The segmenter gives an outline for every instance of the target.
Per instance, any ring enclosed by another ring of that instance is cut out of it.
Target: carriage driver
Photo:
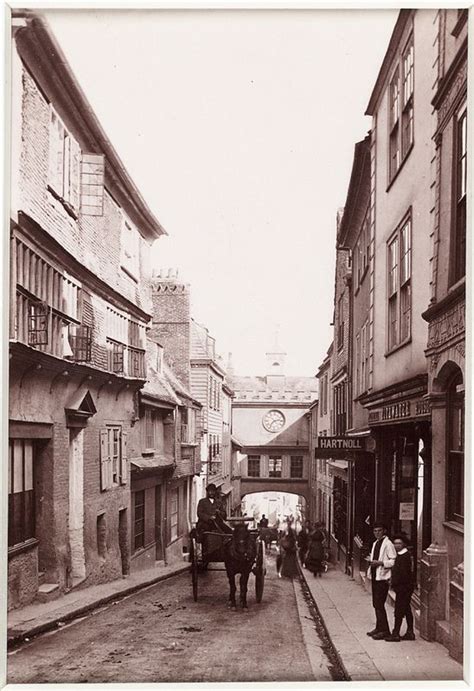
[[[198,521],[196,527],[198,538],[201,541],[201,536],[204,531],[214,531],[228,533],[232,533],[230,526],[225,521],[226,517],[226,511],[220,499],[217,495],[217,488],[215,484],[211,483],[206,488],[206,497],[201,499],[198,503],[197,510]]]

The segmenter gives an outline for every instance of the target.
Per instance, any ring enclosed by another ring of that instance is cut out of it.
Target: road
[[[155,585],[101,609],[54,632],[43,635],[8,654],[8,683],[186,682],[251,681],[292,681],[331,680],[335,678],[330,658],[326,654],[327,642],[317,630],[311,609],[306,601],[300,582],[277,578],[273,557],[270,556],[262,604],[255,601],[253,575],[249,583],[248,612],[227,609],[228,588],[226,575],[222,572],[210,572],[199,577],[199,602],[193,602],[188,574],[181,575]]]

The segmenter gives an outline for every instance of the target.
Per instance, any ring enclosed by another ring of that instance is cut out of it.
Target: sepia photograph
[[[8,445],[4,438],[5,586],[6,684],[322,682],[463,682],[468,662],[468,597],[464,598],[465,462],[466,324],[467,229],[470,225],[467,93],[469,8],[296,9],[40,7],[6,7],[6,236],[8,361]]]

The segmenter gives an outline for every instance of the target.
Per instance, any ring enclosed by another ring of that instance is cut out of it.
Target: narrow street
[[[318,638],[311,613],[303,596],[300,582],[277,578],[273,554],[269,559],[263,602],[256,604],[252,575],[249,582],[249,612],[227,610],[228,585],[225,572],[210,572],[200,577],[198,602],[192,600],[189,574],[184,574],[153,586],[99,610],[52,633],[41,636],[11,653],[8,658],[8,683],[186,682],[249,681],[295,681],[330,680],[334,678],[330,662],[323,649],[325,642]]]

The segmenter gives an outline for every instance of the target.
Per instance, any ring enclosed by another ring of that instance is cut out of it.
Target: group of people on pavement
[[[323,523],[317,521],[313,526],[307,521],[299,533],[298,537],[299,555],[301,564],[306,568],[313,573],[315,577],[321,577],[323,572],[327,571],[328,543],[328,537],[325,529]]]
[[[390,642],[398,642],[402,640],[415,641],[413,614],[411,610],[411,598],[415,584],[411,556],[407,548],[407,538],[402,532],[393,536],[393,541],[388,538],[386,526],[382,523],[374,523],[373,530],[375,539],[368,558],[368,568],[367,575],[372,584],[372,601],[375,612],[376,620],[375,628],[366,634],[376,640],[384,640]],[[385,604],[390,585],[395,593],[395,602],[394,625],[393,629],[390,633]],[[407,629],[404,635],[400,636],[402,624],[406,618]]]

